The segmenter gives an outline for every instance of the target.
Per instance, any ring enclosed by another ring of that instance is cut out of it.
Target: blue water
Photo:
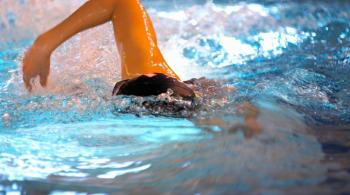
[[[36,2],[0,0],[0,193],[10,192],[27,194],[96,193],[108,194],[122,192],[128,193],[212,194],[233,193],[256,194],[338,194],[350,192],[350,144],[350,3],[345,1],[283,1],[258,1],[236,2],[214,1],[215,3],[146,1],[147,7],[155,23],[160,46],[170,64],[185,79],[205,77],[211,80],[200,80],[195,87],[200,97],[194,110],[190,106],[175,114],[158,107],[149,110],[142,105],[146,101],[163,102],[168,96],[145,98],[128,97],[116,98],[110,97],[112,86],[120,77],[111,28],[107,24],[100,28],[80,34],[60,48],[52,58],[51,80],[47,89],[36,87],[33,94],[25,92],[21,78],[21,58],[36,36],[50,25],[56,24],[83,2],[78,0],[41,5]],[[229,126],[244,124],[244,118],[236,108],[247,102],[258,108],[260,112],[258,119],[263,131],[250,138],[245,137],[242,130],[234,133],[212,121],[219,120]],[[188,102],[174,100],[178,106],[187,106]]]

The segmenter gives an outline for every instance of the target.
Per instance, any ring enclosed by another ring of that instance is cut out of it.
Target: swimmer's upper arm
[[[86,3],[92,2],[93,1],[98,3],[103,6],[107,8],[112,8],[114,9],[118,4],[121,0],[90,0]]]

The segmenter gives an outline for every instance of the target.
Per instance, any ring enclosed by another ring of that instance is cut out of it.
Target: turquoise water
[[[350,3],[343,1],[321,1],[316,4],[311,1],[261,1],[231,2],[217,1],[212,2],[144,1],[158,32],[159,44],[167,60],[183,79],[206,77],[214,81],[202,79],[194,86],[202,98],[196,102],[195,111],[191,103],[172,99],[165,95],[149,98],[123,97],[111,98],[111,90],[115,82],[119,80],[119,65],[110,24],[79,34],[59,48],[52,58],[52,67],[48,89],[43,89],[37,85],[32,95],[25,92],[21,78],[21,59],[25,51],[39,33],[63,19],[83,2],[79,0],[50,2],[41,4],[33,1],[6,1],[0,1],[0,193],[35,194],[82,194],[91,193],[112,194],[116,193],[177,194],[331,194],[350,193],[350,168],[349,153],[350,125]],[[258,121],[263,131],[248,139],[241,130],[234,133],[212,121],[217,118],[230,127],[243,123],[244,118],[236,108],[248,101],[260,110]],[[145,108],[144,101],[163,104],[164,100],[174,101],[174,105],[186,108],[175,115],[162,107]]]

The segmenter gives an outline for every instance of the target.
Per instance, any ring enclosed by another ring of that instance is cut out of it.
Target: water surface
[[[83,2],[79,0],[65,1],[52,1],[40,4],[35,1],[0,1],[0,115],[2,119],[0,123],[0,192],[18,192],[30,194],[91,193],[133,193],[210,194],[233,193],[256,194],[291,194],[302,193],[311,194],[350,193],[350,167],[349,159],[350,121],[350,3],[343,1],[236,1],[193,2],[169,1],[144,1],[158,33],[159,44],[167,60],[183,79],[205,77],[217,82],[202,80],[196,87],[203,97],[196,111],[188,110],[173,117],[162,109],[149,112],[141,102],[154,100],[135,98],[111,98],[111,90],[115,82],[119,80],[119,63],[110,23],[77,35],[58,49],[52,57],[52,68],[48,89],[36,87],[33,94],[29,94],[24,90],[21,78],[21,58],[36,36],[67,16]],[[231,126],[243,123],[244,117],[237,111],[238,106],[248,102],[261,110],[258,119],[263,131],[249,139],[240,131],[233,133],[215,124],[204,125],[198,121],[218,119]]]

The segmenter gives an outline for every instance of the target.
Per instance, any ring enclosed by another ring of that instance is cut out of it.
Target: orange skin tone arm
[[[107,22],[112,21],[113,23],[115,38],[121,59],[122,80],[129,79],[145,74],[160,73],[181,80],[178,76],[168,65],[158,47],[154,28],[149,16],[139,0],[89,0],[70,16],[61,23],[38,37],[31,48],[27,52],[23,60],[23,79],[26,87],[30,92],[33,80],[39,75],[41,85],[46,87],[50,68],[50,56],[55,49],[64,42],[76,34],[85,30]]]

